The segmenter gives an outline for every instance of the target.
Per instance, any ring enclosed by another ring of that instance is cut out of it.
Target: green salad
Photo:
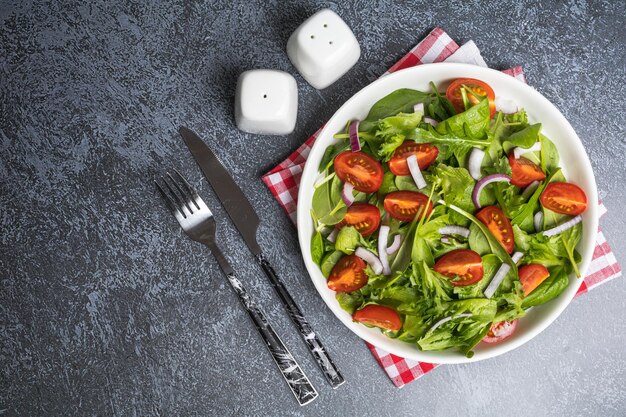
[[[554,144],[542,132],[541,123],[530,123],[525,111],[510,101],[499,104],[491,87],[479,79],[457,79],[442,94],[432,82],[430,92],[400,88],[375,103],[364,120],[349,120],[345,130],[335,135],[336,143],[327,148],[320,165],[320,180],[316,183],[312,204],[312,215],[316,229],[311,240],[311,254],[343,309],[361,324],[380,328],[386,336],[414,344],[423,351],[438,351],[454,348],[471,358],[473,348],[481,342],[496,343],[514,334],[518,319],[530,308],[551,301],[565,290],[573,273],[580,278],[578,266],[582,258],[575,249],[582,236],[582,214],[587,206],[587,197],[580,187],[566,180],[559,165],[559,154]]]

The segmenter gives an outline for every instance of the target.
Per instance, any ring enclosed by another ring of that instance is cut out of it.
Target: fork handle
[[[262,268],[269,279],[291,319],[298,329],[300,334],[325,377],[334,389],[345,382],[344,378],[326,351],[320,340],[283,284],[268,261],[261,254],[256,257]]]
[[[262,337],[275,362],[297,400],[301,406],[307,404],[316,398],[318,394],[303,371],[268,321],[264,314],[247,292],[240,281],[235,276],[233,272],[225,274],[231,285],[239,297],[240,300]]]

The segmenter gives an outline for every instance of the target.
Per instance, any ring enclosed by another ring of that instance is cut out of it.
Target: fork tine
[[[177,169],[173,169],[176,175],[180,181],[177,182],[183,185],[183,186],[186,190],[188,194],[188,199],[193,202],[197,209],[200,210],[200,207],[196,201],[197,193],[185,178],[180,173]]]
[[[178,181],[168,172],[165,174],[170,181],[167,183],[172,183],[176,190],[176,194],[181,197],[182,201],[184,205],[188,210],[190,214],[193,214],[194,212],[191,207],[190,202],[193,201],[193,197],[192,193],[186,192],[181,185],[179,181]]]
[[[184,211],[185,203],[185,199],[180,195],[175,186],[169,183],[174,180],[168,181],[168,175],[171,179],[171,175],[167,172],[166,175],[161,178],[166,187],[169,192],[169,194],[173,199],[178,210],[183,216],[184,218],[188,218]],[[192,214],[191,210],[188,211]]]
[[[174,214],[178,212],[185,216],[185,214],[179,210],[176,203],[173,198],[169,195],[169,193],[165,191],[163,187],[159,182],[158,180],[154,180],[154,182],[167,205]],[[163,181],[163,178],[161,178],[161,181]]]

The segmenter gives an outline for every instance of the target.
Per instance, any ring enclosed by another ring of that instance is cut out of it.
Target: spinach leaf
[[[367,131],[372,130],[379,120],[400,113],[408,113],[412,112],[415,105],[426,100],[432,94],[410,89],[398,89],[381,99],[372,106],[365,120],[360,123],[360,130]]]
[[[476,252],[482,256],[490,253],[491,249],[490,245],[487,239],[483,233],[478,226],[473,223],[469,226],[470,232],[468,241],[470,249]]]
[[[382,183],[378,191],[379,194],[384,195],[388,194],[392,192],[398,191],[398,188],[395,183],[396,177],[394,174],[387,170],[384,174]]]
[[[331,181],[327,181],[319,186],[315,191],[312,200],[312,206],[313,216],[317,219],[319,223],[326,225],[333,225],[339,223],[345,215],[347,208],[341,197],[341,192],[343,185],[339,178],[336,175]]]
[[[395,185],[397,189],[397,190],[406,191],[404,190],[413,191],[419,191],[412,177],[410,176],[396,176],[395,179]]]
[[[532,147],[539,139],[539,135],[542,127],[541,122],[533,125],[529,126],[510,135],[507,139],[503,144],[505,151],[507,151],[515,147],[528,148]]]
[[[311,242],[311,255],[314,262],[319,265],[321,261],[324,254],[324,240],[320,232],[318,230],[313,236]]]
[[[320,163],[319,170],[321,173],[327,170],[333,162],[336,156],[340,153],[349,149],[350,149],[350,144],[348,139],[343,139],[337,143],[326,148],[322,159]]]
[[[353,253],[359,245],[361,236],[355,227],[351,226],[346,226],[341,228],[336,238],[335,245],[335,249],[349,255]]]
[[[324,277],[328,278],[332,269],[335,265],[341,258],[344,254],[340,251],[336,250],[325,255],[321,261],[320,266],[321,271]]]
[[[410,224],[405,235],[401,245],[392,262],[390,268],[393,274],[400,272],[400,273],[404,272],[409,265],[411,260],[412,251],[412,247],[419,216],[416,216],[414,220]]]
[[[559,168],[559,154],[553,142],[544,135],[539,135],[540,137],[542,147],[541,148],[541,168],[544,173],[549,177],[553,175],[555,171]]]

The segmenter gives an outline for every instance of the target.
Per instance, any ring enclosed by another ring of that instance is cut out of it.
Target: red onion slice
[[[471,151],[468,163],[468,170],[473,179],[478,180],[482,177],[481,171],[481,167],[482,163],[485,153],[482,149],[475,148]]]
[[[423,115],[424,113],[424,103],[418,103],[414,105],[414,113],[421,112]]]
[[[417,156],[414,154],[407,158],[407,162],[409,170],[414,181],[418,189],[422,189],[426,187],[426,182],[422,174],[417,161]]]
[[[456,225],[449,225],[443,227],[439,229],[439,233],[442,235],[451,235],[449,234],[457,235],[461,236],[465,238],[468,238],[470,234],[470,229],[468,228]]]
[[[359,120],[355,120],[350,123],[349,130],[350,143],[352,152],[357,152],[361,150],[361,147],[358,132],[359,125],[360,121]]]
[[[544,236],[549,237],[559,234],[571,228],[582,221],[582,216],[578,215],[570,220],[558,226],[545,231],[543,233]]]
[[[518,147],[514,148],[513,152],[515,159],[518,159],[523,155],[527,153],[536,152],[541,150],[541,142],[537,142],[529,148],[524,148]]]
[[[357,256],[369,264],[375,274],[379,274],[383,271],[383,267],[378,257],[372,252],[362,247],[358,247],[355,252],[356,257]]]
[[[442,237],[441,237],[440,241],[445,244],[449,244],[451,243],[451,239],[449,237],[445,236],[444,236]]]
[[[382,271],[383,275],[390,275],[391,273],[390,266],[388,260],[387,247],[387,243],[390,230],[389,226],[385,225],[381,225],[379,230],[378,239],[378,247],[379,259],[382,267]]]
[[[511,257],[513,261],[513,262],[517,264],[522,258],[523,257],[523,253],[518,251],[516,251]]]
[[[484,290],[484,294],[487,299],[491,298],[511,268],[509,264],[503,262],[500,267],[486,289]]]
[[[470,317],[474,315],[471,313],[464,313],[454,316],[446,317],[442,319],[437,322],[428,330],[427,334],[434,332],[437,328],[446,323],[454,319],[468,317]]]
[[[399,249],[401,244],[402,238],[400,234],[396,234],[392,243],[386,250],[387,254],[390,255],[394,253]]]
[[[333,243],[334,243],[338,234],[339,230],[340,229],[334,228],[331,232],[326,238],[329,241]]]
[[[429,124],[434,127],[437,127],[439,123],[435,120],[431,118],[427,117],[424,117],[423,120],[425,123]]]
[[[342,199],[348,208],[349,207],[350,207],[354,201],[355,197],[354,198],[353,191],[354,187],[351,183],[345,182],[343,186],[342,193]]]
[[[537,232],[541,231],[543,223],[543,213],[544,212],[540,211],[536,213],[533,218],[533,222],[536,233]]]
[[[522,192],[521,196],[524,200],[525,199],[529,198],[536,190],[540,184],[540,182],[538,181],[532,181]]]
[[[476,208],[481,208],[480,201],[480,197],[481,193],[485,186],[495,182],[509,182],[512,180],[509,176],[502,174],[492,174],[485,177],[478,181],[475,186],[472,193],[472,200]]]

